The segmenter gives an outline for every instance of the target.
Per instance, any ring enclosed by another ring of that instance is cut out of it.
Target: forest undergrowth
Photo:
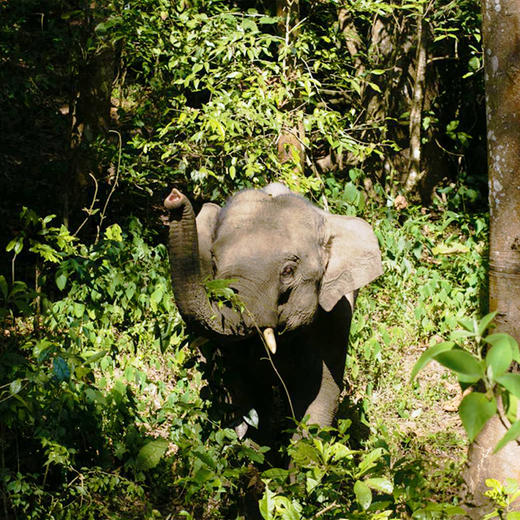
[[[487,202],[484,97],[479,3],[474,0],[414,0],[391,3],[379,0],[178,0],[79,2],[75,0],[0,2],[0,110],[2,114],[0,149],[0,247],[0,406],[0,517],[10,520],[238,519],[254,495],[264,520],[377,520],[387,518],[441,519],[460,514],[464,493],[461,475],[468,443],[457,414],[462,395],[455,375],[431,362],[412,382],[413,366],[427,348],[449,338],[465,321],[486,314]],[[345,371],[345,384],[335,427],[320,431],[304,424],[305,437],[285,449],[292,466],[268,467],[266,450],[215,420],[205,389],[203,340],[188,333],[175,308],[168,266],[165,229],[160,220],[161,202],[173,185],[188,195],[196,209],[209,200],[221,204],[239,189],[261,187],[272,181],[282,182],[332,213],[361,216],[373,226],[382,252],[384,274],[359,292]]]
[[[463,215],[439,198],[431,210],[412,206],[402,210],[370,204],[361,213],[374,226],[383,254],[384,275],[361,291],[355,313],[345,375],[347,388],[343,395],[336,429],[314,432],[288,449],[298,478],[290,480],[287,468],[265,468],[265,448],[237,438],[235,431],[210,420],[209,403],[200,396],[205,383],[201,371],[200,341],[187,334],[173,303],[162,229],[147,230],[135,219],[108,227],[97,244],[89,246],[72,239],[63,227],[52,227],[52,220],[33,217],[28,225],[39,242],[33,247],[42,260],[42,278],[50,265],[49,294],[36,293],[24,283],[0,279],[3,320],[1,394],[2,425],[1,468],[4,513],[19,518],[236,518],[249,486],[265,487],[260,503],[264,518],[443,518],[460,510],[455,507],[461,500],[461,472],[467,444],[456,411],[462,395],[454,377],[434,363],[411,384],[411,368],[423,351],[457,329],[459,318],[478,315],[485,289],[486,214]]]

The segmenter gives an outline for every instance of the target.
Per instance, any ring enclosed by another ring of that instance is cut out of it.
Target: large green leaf
[[[264,520],[269,520],[273,519],[272,512],[274,508],[274,504],[273,500],[275,495],[269,488],[269,481],[267,478],[264,482],[266,487],[262,498],[258,502],[260,514]]]
[[[520,363],[520,352],[518,343],[513,337],[508,334],[502,333],[496,333],[483,338],[485,342],[493,346],[505,343],[509,345],[512,350],[513,358],[516,362]]]
[[[357,478],[359,478],[366,473],[375,466],[377,461],[385,454],[385,450],[382,448],[376,448],[364,456],[358,467],[358,470],[355,476]]]
[[[466,382],[475,382],[482,378],[484,374],[482,366],[480,362],[476,358],[466,351],[461,349],[453,349],[436,355],[434,359],[447,368],[455,372]]]
[[[480,321],[478,325],[478,332],[481,337],[485,334],[484,333],[490,325],[497,313],[497,311],[494,311],[484,316]]]
[[[411,373],[410,380],[413,380],[416,376],[418,372],[438,355],[444,352],[449,351],[454,347],[454,342],[450,341],[448,342],[442,342],[430,347],[421,355],[419,359],[415,364],[413,368]]]
[[[369,487],[363,482],[358,480],[354,485],[354,494],[355,492],[357,502],[359,503],[364,510],[367,510],[370,506],[372,502],[372,493]]]
[[[474,440],[485,424],[496,412],[497,408],[495,397],[489,400],[484,393],[476,392],[472,392],[464,397],[459,407],[459,413],[464,427],[471,443]]]
[[[486,365],[492,369],[492,377],[495,379],[506,372],[510,366],[513,359],[513,353],[510,344],[507,340],[497,342],[497,343],[490,348],[486,356]]]
[[[512,394],[518,398],[520,398],[520,374],[506,373],[496,378],[496,381],[505,388]]]
[[[165,439],[156,439],[149,442],[142,447],[137,455],[136,464],[139,470],[148,470],[153,468],[157,465],[164,454],[169,444],[169,441]]]
[[[382,478],[376,477],[378,478],[370,478],[365,480],[364,482],[368,487],[372,489],[383,493],[390,494],[393,492],[393,483],[386,478]]]

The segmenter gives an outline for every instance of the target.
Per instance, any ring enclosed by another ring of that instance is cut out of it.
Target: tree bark
[[[92,202],[89,198],[89,192],[97,191],[97,181],[100,176],[101,166],[95,155],[94,146],[96,139],[107,134],[111,121],[111,95],[115,75],[116,55],[113,43],[109,37],[98,39],[95,32],[96,26],[105,19],[106,13],[102,4],[97,0],[91,0],[86,6],[80,19],[71,22],[70,31],[75,34],[76,58],[71,64],[72,74],[70,99],[69,103],[70,133],[69,169],[64,180],[63,201],[63,215],[65,224],[74,227],[86,216],[81,214],[83,208],[90,206]],[[94,48],[92,41],[97,42]]]
[[[91,182],[88,174],[92,174],[97,178],[97,170],[91,147],[97,137],[106,133],[109,130],[112,86],[114,78],[114,66],[115,54],[112,46],[107,46],[100,49],[93,55],[87,58],[88,61],[80,66],[77,91],[73,93],[73,99],[70,105],[71,126],[70,147],[70,161],[69,178],[64,191],[64,220],[67,225],[70,219],[75,220],[82,218],[79,212],[83,207],[88,206],[88,187]]]
[[[489,282],[489,311],[498,311],[496,321],[499,330],[510,334],[520,342],[520,4],[515,0],[485,0],[483,4],[483,25],[485,64],[487,119],[490,221]]]
[[[427,58],[425,30],[422,14],[418,20],[417,39],[416,68],[413,95],[410,111],[409,133],[410,137],[409,156],[409,166],[407,179],[405,185],[405,192],[411,192],[415,191],[422,177],[421,162],[421,136],[422,114],[424,99],[424,90],[426,71]]]
[[[486,94],[490,222],[489,272],[489,311],[497,311],[497,331],[508,333],[520,342],[520,87],[520,3],[516,0],[484,0],[482,4]],[[491,452],[505,431],[498,417],[493,417],[470,448],[466,481],[477,507],[474,518],[481,518],[486,506],[483,493],[486,489],[485,479],[490,477],[503,481],[507,478],[520,479],[520,445],[516,442],[511,442],[495,455]],[[520,501],[516,501],[516,509],[520,509]]]

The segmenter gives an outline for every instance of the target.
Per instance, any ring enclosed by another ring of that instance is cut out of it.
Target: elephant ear
[[[196,218],[197,231],[198,235],[199,259],[202,277],[205,277],[212,274],[212,264],[211,249],[213,241],[215,228],[218,216],[221,208],[217,205],[213,203],[205,203],[202,207]]]
[[[365,221],[359,218],[334,215],[323,213],[326,217],[328,230],[330,235],[327,245],[329,249],[329,257],[327,267],[322,279],[319,297],[319,303],[324,310],[329,312],[342,297],[364,286],[382,274],[381,254],[379,248],[377,239],[370,225]]]

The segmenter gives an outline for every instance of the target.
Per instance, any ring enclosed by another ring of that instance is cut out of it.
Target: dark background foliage
[[[249,487],[269,481],[262,499],[264,518],[388,518],[439,518],[460,500],[454,492],[464,443],[458,424],[438,410],[457,396],[447,374],[433,371],[425,384],[409,385],[400,365],[412,362],[423,348],[456,327],[457,318],[478,313],[486,295],[483,287],[487,200],[484,103],[479,8],[477,1],[415,0],[408,2],[312,0],[293,2],[206,0],[159,0],[121,1],[24,0],[0,3],[0,241],[6,252],[0,258],[0,305],[3,328],[0,350],[0,471],[3,515],[9,518],[202,518],[235,518]],[[187,335],[175,309],[169,285],[161,213],[162,200],[173,185],[188,193],[197,207],[209,200],[221,203],[238,189],[261,186],[278,180],[333,212],[362,216],[373,224],[383,252],[386,275],[361,294],[345,376],[350,388],[341,407],[360,419],[352,431],[370,430],[369,436],[353,433],[358,450],[349,450],[349,425],[344,414],[336,432],[323,432],[291,449],[301,476],[291,483],[282,467],[260,475],[265,449],[237,439],[235,432],[209,420],[208,403],[198,396],[203,383],[196,339]],[[453,421],[453,429],[444,435],[427,425]],[[277,17],[284,5],[289,17]]]

